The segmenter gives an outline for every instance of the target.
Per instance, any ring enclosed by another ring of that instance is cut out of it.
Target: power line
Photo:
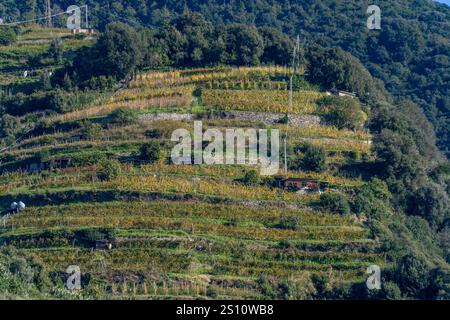
[[[46,20],[52,17],[54,17],[62,15],[67,14],[66,12],[59,12],[61,13],[57,13],[50,16],[39,17],[39,18],[27,20],[12,22],[4,24],[2,25],[10,25],[23,24],[37,21]]]
[[[68,14],[68,12],[64,11],[54,14],[52,14],[40,17],[34,19],[18,21],[1,24],[2,25],[12,25],[23,24],[38,21],[45,20],[49,20],[51,23],[51,18],[63,15]],[[87,10],[87,5],[83,5],[79,7],[82,8],[86,8],[86,23],[88,23]]]
[[[35,129],[36,127],[37,126],[32,126],[34,127],[30,129],[23,134],[12,143],[8,146],[0,150],[0,152],[2,152],[12,148],[15,145],[23,138],[29,133]]]

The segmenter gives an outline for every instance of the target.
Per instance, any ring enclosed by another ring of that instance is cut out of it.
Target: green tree
[[[430,284],[430,274],[431,270],[429,264],[417,257],[413,255],[406,255],[400,261],[395,275],[396,281],[402,292],[406,296],[419,299],[422,298]]]
[[[262,61],[267,63],[268,62],[280,65],[288,65],[291,63],[293,48],[293,42],[287,36],[276,29],[268,27],[258,29],[263,39],[264,43],[264,52],[261,58]],[[302,65],[304,64],[304,55],[303,51],[300,55],[303,62]]]
[[[227,57],[227,62],[234,65],[258,65],[260,62],[260,58],[264,52],[264,42],[257,29],[253,26],[237,24],[233,24],[225,27],[225,38]]]
[[[0,26],[0,45],[9,45],[13,43],[17,40],[17,35],[15,31],[11,28]]]
[[[81,123],[81,134],[83,139],[90,140],[98,139],[100,136],[103,129],[101,125],[97,123],[93,123],[90,121],[86,120]]]
[[[161,147],[159,143],[155,141],[151,141],[151,142],[141,145],[140,149],[140,153],[139,155],[140,159],[149,163],[153,163],[159,160],[161,156]]]
[[[214,42],[212,38],[214,30],[212,24],[205,19],[201,14],[195,13],[189,10],[185,10],[183,14],[175,21],[175,26],[177,30],[182,36],[184,38],[182,42],[183,44],[182,52],[179,53],[177,61],[175,61],[177,65],[192,65],[196,66],[206,63],[209,56],[210,43]]]
[[[97,176],[100,180],[104,181],[108,181],[113,179],[119,176],[121,172],[121,167],[120,162],[114,159],[113,160],[109,159],[107,160],[106,160],[101,163],[99,171],[97,172]]]
[[[349,202],[345,196],[341,194],[337,193],[323,193],[320,197],[320,206],[325,210],[343,215],[347,215],[350,214],[350,207]]]
[[[367,119],[367,116],[363,110],[362,111],[361,105],[357,99],[349,97],[341,97],[327,96],[318,102],[319,106],[321,106],[324,117],[326,121],[330,124],[335,126],[339,129],[345,129],[345,128],[354,130],[358,129],[362,129]]]
[[[244,176],[241,180],[242,183],[246,185],[256,185],[260,183],[260,178],[258,172],[255,170],[251,170],[247,172],[246,172]]]
[[[95,76],[105,75],[112,76],[118,79],[123,79],[131,75],[135,70],[142,62],[143,57],[142,55],[143,49],[135,30],[126,24],[118,22],[115,22],[107,25],[105,31],[101,34],[88,59],[93,59],[96,64],[89,63],[93,68],[91,76]]]
[[[132,110],[128,108],[123,107],[115,110],[110,114],[110,119],[112,123],[120,125],[129,125],[135,123],[136,123],[138,118],[136,113]]]
[[[410,199],[408,209],[408,213],[414,215],[418,215],[426,219],[430,224],[436,228],[439,228],[446,220],[450,219],[450,200],[446,191],[438,184],[431,182],[421,187],[413,193]]]
[[[314,145],[310,144],[302,144],[295,147],[295,152],[298,156],[294,161],[291,167],[295,170],[301,170],[317,172],[322,172],[326,167],[326,153],[325,149],[321,146]]]
[[[48,54],[50,58],[51,58],[56,62],[54,63],[60,64],[63,62],[64,50],[63,44],[61,38],[57,38],[53,40],[52,41],[48,50]]]
[[[354,92],[361,98],[366,97],[369,95],[374,95],[374,90],[373,80],[369,72],[353,57],[348,53],[339,48],[325,48],[315,45],[309,47],[306,53],[306,57],[308,62],[308,80],[312,83],[321,85],[325,90],[333,89],[344,90]]]
[[[392,197],[390,192],[386,183],[380,179],[374,178],[369,182],[355,189],[355,195],[352,202],[352,207],[354,212],[358,214],[364,213],[372,217],[376,217],[381,218],[386,214],[390,212],[389,204],[391,203]]]
[[[5,138],[9,140],[13,139],[17,133],[20,129],[20,123],[19,119],[8,114],[3,114],[0,118],[0,138]]]

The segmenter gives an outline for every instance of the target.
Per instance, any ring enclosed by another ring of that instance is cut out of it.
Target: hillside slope
[[[191,70],[139,75],[137,80],[105,101],[82,110],[55,117],[59,128],[56,132],[25,138],[8,152],[9,161],[3,163],[0,169],[13,168],[35,172],[31,174],[18,171],[2,175],[0,203],[5,209],[13,199],[24,201],[29,206],[26,210],[5,219],[0,236],[3,245],[12,245],[42,262],[48,271],[62,273],[71,264],[79,265],[84,276],[89,278],[88,288],[102,297],[169,298],[285,298],[305,299],[331,294],[337,285],[352,285],[364,282],[366,268],[372,264],[382,265],[386,263],[384,254],[366,226],[358,218],[317,210],[318,192],[295,193],[270,184],[271,179],[250,185],[238,181],[253,169],[240,166],[179,166],[166,163],[172,145],[169,141],[173,128],[190,128],[191,123],[174,119],[188,113],[202,121],[205,128],[258,127],[287,130],[286,125],[233,118],[221,118],[220,113],[235,110],[238,105],[241,112],[265,112],[280,112],[273,104],[273,97],[280,94],[289,97],[285,87],[269,79],[283,76],[283,68],[267,68],[226,68]],[[361,131],[340,130],[326,125],[307,125],[289,128],[290,144],[294,145],[302,141],[323,146],[328,154],[327,167],[338,168],[351,161],[352,154],[362,154],[370,158],[369,134]],[[335,192],[346,192],[362,184],[361,179],[341,177],[331,169],[324,173],[290,172],[288,176],[327,181]],[[293,100],[305,109],[297,109],[296,114],[317,114],[316,100],[322,96],[319,92],[299,91]],[[150,141],[159,142],[164,156],[152,165],[139,159],[139,146]],[[139,120],[129,123],[115,123],[110,113],[124,106],[139,113]],[[120,160],[116,173],[105,180],[99,178],[107,158]],[[99,240],[112,242],[112,250],[93,250]],[[227,103],[219,93],[223,91],[228,99],[251,98],[238,104]],[[319,293],[313,280],[327,283],[328,289]],[[307,108],[300,101],[312,95],[311,107]],[[197,86],[203,87],[200,100],[193,94]],[[251,94],[260,96],[257,105],[252,102]],[[287,289],[276,288],[281,281],[286,281]],[[82,125],[73,130],[73,121]],[[230,89],[217,89],[226,86]]]
[[[22,295],[26,283],[51,297],[122,298],[233,298],[320,299],[407,298],[434,299],[448,297],[448,216],[448,169],[435,154],[420,114],[408,101],[395,104],[357,60],[344,51],[310,46],[295,78],[292,109],[289,105],[288,79],[291,71],[261,58],[268,65],[256,67],[209,66],[195,46],[210,29],[196,16],[188,13],[175,21],[177,29],[167,25],[155,37],[148,29],[137,32],[124,24],[111,24],[92,47],[92,38],[65,35],[62,42],[55,41],[58,30],[36,28],[25,33],[16,44],[1,47],[8,64],[18,72],[21,64],[47,66],[57,74],[47,79],[44,73],[23,86],[21,73],[6,75],[2,115],[3,148],[0,157],[0,209],[4,209],[0,237],[1,274],[11,279],[0,284],[9,289],[17,282],[18,291],[1,290],[9,295]],[[229,165],[176,166],[169,155],[174,145],[171,136],[175,129],[185,129],[192,134],[194,120],[203,121],[203,129],[212,128],[222,132],[230,128],[280,129],[281,137],[288,134],[288,173],[279,177],[260,177],[256,167]],[[216,63],[258,62],[259,56],[245,49],[251,41],[259,55],[274,47],[262,42],[257,29],[230,26],[225,29],[227,44]],[[65,269],[70,264],[81,266],[84,291],[74,295],[62,288],[67,276]],[[383,289],[375,292],[367,290],[364,272],[371,263],[383,267]],[[168,63],[179,65],[181,69],[153,66],[155,47],[169,46]],[[326,82],[357,91],[357,97],[340,97],[323,89]],[[39,54],[9,55],[23,46],[33,45]],[[26,209],[6,214],[13,201],[25,201]],[[191,53],[201,67],[187,69]],[[58,57],[66,58],[64,67],[56,64]],[[205,54],[212,48],[200,43]],[[32,131],[17,125],[33,125]],[[245,37],[235,44],[233,36]],[[281,44],[285,37],[273,42]]]
[[[376,3],[381,9],[382,27],[381,31],[369,31],[366,26],[368,2],[327,0],[323,1],[279,1],[267,0],[256,3],[245,1],[193,1],[185,2],[191,10],[202,13],[206,19],[217,25],[233,23],[253,24],[259,27],[265,26],[277,28],[292,37],[300,34],[302,41],[327,46],[338,46],[358,57],[374,76],[383,80],[387,88],[394,96],[410,98],[420,105],[429,119],[435,127],[440,149],[448,155],[450,102],[448,96],[450,41],[448,33],[450,26],[450,7],[427,0],[399,0],[393,1],[381,0]],[[90,7],[92,25],[102,28],[109,22],[120,21],[143,26],[160,26],[164,18],[182,13],[185,7],[182,1],[145,1],[137,9],[133,3],[109,0],[100,4],[96,1],[85,1]],[[16,7],[16,1],[4,6],[4,15],[14,20],[42,15],[43,10],[39,6],[32,10]],[[64,2],[54,1],[52,4],[64,6]]]

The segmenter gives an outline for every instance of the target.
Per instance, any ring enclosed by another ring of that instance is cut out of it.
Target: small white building
[[[356,96],[356,94],[355,93],[351,93],[346,91],[338,90],[338,96],[343,97],[343,96],[347,96],[353,98],[357,97]]]
[[[93,35],[95,33],[94,29],[90,28],[85,29],[83,28],[76,28],[78,29],[73,29],[71,30],[72,34],[82,34]]]

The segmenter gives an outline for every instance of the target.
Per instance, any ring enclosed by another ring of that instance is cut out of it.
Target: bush
[[[351,160],[356,162],[361,161],[362,157],[362,155],[360,151],[355,151],[353,150],[348,152],[348,156]]]
[[[36,162],[41,163],[49,162],[51,159],[51,154],[50,150],[46,149],[44,149],[40,151],[35,155],[35,158],[34,158]]]
[[[312,281],[309,273],[306,272],[295,277],[291,277],[280,282],[278,286],[279,295],[279,299],[288,300],[303,300],[312,299],[317,292]]]
[[[256,282],[258,288],[265,299],[276,299],[277,295],[276,289],[275,287],[276,283],[274,278],[272,276],[268,276],[264,274],[262,274],[258,279]]]
[[[3,114],[0,118],[0,138],[8,138],[13,139],[17,133],[20,128],[20,120],[16,117],[7,114]]]
[[[241,182],[246,185],[255,185],[259,184],[260,180],[260,178],[258,172],[255,170],[251,170],[247,172],[246,173],[242,179]]]
[[[340,97],[328,96],[321,99],[318,104],[322,107],[324,115],[325,120],[330,124],[335,126],[339,129],[361,129],[367,119],[367,115],[362,111],[361,105],[357,99],[349,97]]]
[[[398,300],[402,299],[402,296],[400,288],[393,282],[387,281],[389,282],[384,282],[382,286],[382,293],[385,299],[390,300]]]
[[[350,214],[350,207],[349,203],[347,199],[344,195],[337,193],[325,193],[320,195],[320,204],[323,209],[336,213],[343,215],[347,215]]]
[[[93,123],[89,121],[83,121],[81,125],[82,129],[81,130],[81,135],[83,139],[90,140],[98,139],[101,135],[102,129],[103,129],[101,125],[99,124]]]
[[[210,298],[214,299],[218,297],[218,293],[217,289],[211,286],[208,286],[207,290],[206,291],[206,295]]]
[[[115,178],[120,175],[121,171],[121,166],[118,160],[105,160],[101,165],[101,167],[97,174],[98,178],[103,181],[107,181]]]
[[[381,217],[390,212],[389,206],[392,196],[388,189],[387,185],[384,181],[374,178],[369,182],[357,188],[356,189],[354,198],[352,202],[352,208],[355,213],[358,214],[364,213],[372,217]]]
[[[93,152],[95,153],[90,153],[86,154],[84,153],[78,154],[71,156],[71,164],[74,166],[80,166],[82,167],[95,165],[100,163],[100,164],[107,160],[107,156],[103,153],[97,152]]]
[[[428,220],[431,225],[436,228],[440,227],[447,219],[450,219],[450,199],[444,188],[435,183],[428,183],[417,190],[410,198],[408,208],[408,213],[412,215],[418,215]]]
[[[159,143],[155,141],[151,141],[151,142],[143,144],[140,148],[140,156],[139,154],[140,159],[149,163],[153,163],[157,161],[161,158],[161,148]]]
[[[129,125],[137,122],[137,117],[136,113],[132,110],[124,107],[122,108],[117,109],[110,114],[110,119],[112,123],[120,125]]]
[[[309,144],[303,144],[305,145],[300,145],[296,147],[296,153],[303,154],[294,161],[294,165],[291,167],[295,170],[303,170],[308,171],[321,172],[325,170],[326,166],[326,152],[324,148],[320,146],[317,146]]]
[[[423,298],[430,283],[430,278],[431,268],[424,260],[413,255],[405,255],[401,260],[399,264],[395,273],[396,282],[400,288],[403,294],[409,297],[419,299]]]
[[[300,221],[298,216],[290,215],[282,215],[280,221],[280,227],[284,229],[298,230],[296,229],[298,229],[300,225]]]
[[[285,115],[277,121],[279,122],[277,123],[282,124],[289,124],[289,116],[287,115]]]
[[[149,138],[156,139],[157,139],[161,138],[163,134],[161,130],[159,129],[150,129],[145,132],[145,136]]]
[[[10,267],[10,271],[15,275],[19,277],[23,282],[29,283],[33,280],[34,276],[34,273],[31,267],[28,263],[25,258],[17,256],[14,256],[11,263]]]
[[[17,35],[13,29],[11,28],[0,27],[0,45],[9,45],[13,43],[17,40]]]

